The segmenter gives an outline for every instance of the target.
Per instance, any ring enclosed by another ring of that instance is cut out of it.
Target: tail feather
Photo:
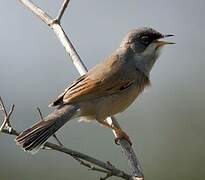
[[[48,138],[54,134],[54,132],[56,132],[61,126],[57,129],[54,127],[57,125],[53,124],[49,126],[44,129],[43,129],[35,134],[34,136],[29,139],[23,144],[23,148],[27,151],[31,151],[30,149],[32,149],[32,151],[33,154],[41,148]]]
[[[68,121],[74,116],[78,108],[76,106],[66,105],[65,105],[50,114],[42,120],[38,122],[31,127],[19,134],[15,139],[17,144],[22,146],[22,148],[26,151],[28,151],[34,154],[39,151],[39,150],[47,140],[50,137]]]
[[[24,142],[23,147],[23,149],[24,147],[26,151],[30,151],[28,150],[32,148],[34,149],[39,147],[43,145],[42,142],[43,144],[44,140],[47,140],[53,133],[54,132],[53,129],[52,130],[50,126],[48,127],[42,128],[42,130],[38,132],[34,132],[36,133],[32,135],[31,133],[31,136],[27,137],[27,140]]]
[[[28,137],[29,140],[34,134],[33,131],[34,130],[34,128],[36,133],[41,130],[41,127],[45,127],[47,125],[44,123],[48,123],[44,120],[40,120],[42,121],[39,121],[36,123],[31,127],[25,130],[19,134],[16,138],[17,145],[18,144],[20,144]]]

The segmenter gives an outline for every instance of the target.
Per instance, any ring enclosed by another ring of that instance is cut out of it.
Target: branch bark
[[[52,29],[70,57],[73,63],[78,71],[81,75],[85,74],[87,71],[87,69],[77,52],[74,47],[72,43],[69,39],[62,27],[60,23],[62,17],[64,13],[69,2],[69,0],[64,0],[64,1],[61,7],[58,15],[57,18],[53,18],[47,13],[33,3],[32,1],[28,0],[18,0],[20,3],[26,7],[34,14],[38,17]],[[133,149],[127,141],[123,139],[122,138],[119,142],[123,151],[127,158],[133,172],[132,179],[144,179],[141,167],[136,155]],[[114,117],[109,117],[108,119],[107,117],[107,121],[110,125],[114,124],[116,126],[120,127],[119,123],[118,123]],[[59,149],[58,150],[63,152],[62,147]],[[114,130],[113,133],[116,138],[116,134]],[[2,132],[5,132],[3,128],[2,127]],[[56,145],[51,147],[56,148]]]
[[[60,23],[62,17],[67,7],[70,0],[64,0],[64,2],[63,2],[58,14],[56,20]]]

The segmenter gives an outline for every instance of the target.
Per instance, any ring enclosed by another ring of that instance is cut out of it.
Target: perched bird
[[[157,58],[159,57],[161,48],[167,44],[174,44],[171,42],[163,41],[162,39],[174,35],[163,35],[157,31],[151,28],[143,27],[145,28],[138,28],[130,31],[122,41],[119,48],[115,50],[112,54],[101,63],[95,66],[84,75],[73,82],[51,105],[57,107],[54,111],[42,120],[39,121],[28,129],[20,133],[16,138],[17,144],[21,145],[24,150],[32,153],[36,153],[40,149],[50,136],[51,136],[67,122],[73,118],[83,117],[90,120],[95,120],[100,123],[115,130],[118,138],[124,138],[129,139],[125,132],[115,126],[111,126],[105,121],[107,117],[114,115],[125,110],[136,98],[144,89],[146,87],[150,85],[150,72]]]

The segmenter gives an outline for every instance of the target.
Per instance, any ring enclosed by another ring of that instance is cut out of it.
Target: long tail
[[[68,121],[74,116],[78,108],[75,106],[67,105],[65,105],[57,109],[50,114],[42,120],[38,122],[28,129],[20,133],[15,139],[18,145],[21,145],[24,150],[27,151],[31,152],[33,154],[37,153],[50,136],[51,136],[59,129]]]

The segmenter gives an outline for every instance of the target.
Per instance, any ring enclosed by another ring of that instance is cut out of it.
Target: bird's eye
[[[146,45],[149,44],[149,37],[147,36],[142,36],[140,39],[142,43]]]

